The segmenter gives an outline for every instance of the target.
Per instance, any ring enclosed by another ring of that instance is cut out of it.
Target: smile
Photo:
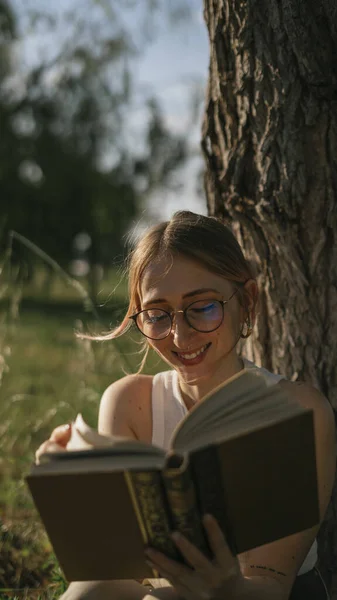
[[[192,360],[196,358],[202,354],[210,347],[211,343],[208,343],[203,346],[199,349],[191,353],[182,353],[174,352],[180,359],[185,360]]]

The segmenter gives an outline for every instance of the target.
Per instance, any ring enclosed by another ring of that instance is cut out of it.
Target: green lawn
[[[56,425],[70,422],[80,411],[89,424],[96,426],[100,396],[106,386],[124,375],[125,371],[135,372],[140,361],[140,340],[135,331],[113,342],[93,342],[76,338],[75,330],[102,332],[118,322],[125,308],[125,284],[119,287],[113,296],[109,297],[111,290],[115,288],[117,276],[113,274],[101,284],[99,314],[101,321],[97,322],[90,313],[86,312],[76,290],[60,281],[53,282],[53,289],[46,289],[37,281],[24,288],[3,287],[0,321],[0,553],[0,599],[13,598],[56,599],[66,584],[54,559],[24,482],[24,476],[33,460],[36,449]],[[154,356],[144,372],[163,367]]]

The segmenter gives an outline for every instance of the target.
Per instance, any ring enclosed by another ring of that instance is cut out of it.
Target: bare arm
[[[120,435],[144,441],[151,443],[152,433],[152,418],[151,403],[152,377],[141,375],[128,375],[110,385],[103,394],[99,408],[98,429],[100,433],[108,435]]]

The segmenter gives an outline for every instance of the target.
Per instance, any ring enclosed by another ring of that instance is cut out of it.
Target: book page
[[[245,371],[233,377],[223,385],[216,388],[196,405],[177,427],[172,437],[171,447],[178,451],[188,451],[205,445],[214,441],[214,435],[224,440],[248,429],[262,426],[279,419],[281,420],[304,410],[299,404],[289,398],[285,391],[278,385],[268,387],[264,380],[259,376]]]
[[[121,436],[107,436],[99,433],[85,422],[81,414],[78,414],[72,425],[70,439],[65,450],[60,453],[58,445],[55,449],[55,452],[49,452],[40,456],[40,462],[48,462],[53,459],[64,460],[75,458],[87,458],[91,456],[102,456],[104,452],[110,456],[135,455],[165,456],[165,452],[162,449],[147,443]]]
[[[95,430],[86,424],[81,414],[78,414],[75,420],[72,424],[71,431],[71,437],[67,445],[67,451],[82,450],[90,449],[95,447],[98,448],[110,447],[121,440],[132,441],[127,438],[123,438],[119,436],[108,436],[100,434]]]
[[[191,410],[178,425],[173,433],[171,441],[171,447],[175,449],[184,443],[184,439],[200,430],[204,433],[207,428],[207,420],[214,418],[218,420],[219,416],[232,410],[236,411],[239,399],[243,397],[249,402],[254,395],[254,389],[258,389],[262,392],[267,386],[263,380],[254,376],[246,371],[242,371],[214,389],[203,398]]]

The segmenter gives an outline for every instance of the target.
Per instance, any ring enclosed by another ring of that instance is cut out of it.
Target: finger
[[[187,538],[178,532],[174,532],[172,535],[172,538],[183,556],[190,566],[200,573],[201,573],[209,579],[212,577],[214,567],[212,563],[207,559],[203,553],[199,551],[197,547],[192,544]]]
[[[203,517],[203,522],[211,549],[213,553],[217,563],[223,570],[226,574],[226,578],[232,577],[240,572],[240,567],[237,558],[233,555],[221,530],[215,518],[212,515],[208,514]]]
[[[60,451],[64,452],[65,448],[62,446],[50,441],[51,440],[48,440],[42,444],[41,445],[38,449],[35,454],[35,460],[36,464],[40,464],[40,459],[43,454],[53,452],[60,452]]]
[[[70,424],[66,424],[64,425],[58,426],[58,427],[54,429],[50,437],[50,441],[52,441],[60,445],[65,447],[69,441],[71,436],[71,426]]]
[[[169,581],[180,598],[184,598],[184,600],[196,600],[197,598],[201,600],[211,600],[211,594],[209,590],[204,589],[200,580],[190,569],[187,574],[182,575],[182,577],[174,577],[170,572],[165,570],[165,568],[159,566],[156,562],[147,561],[146,562],[151,568],[156,570],[161,576]]]
[[[149,548],[144,551],[148,560],[156,564],[159,571],[165,570],[166,573],[170,574],[170,577],[174,577],[178,579],[186,577],[190,569],[184,565],[167,557],[167,556],[156,550]]]

